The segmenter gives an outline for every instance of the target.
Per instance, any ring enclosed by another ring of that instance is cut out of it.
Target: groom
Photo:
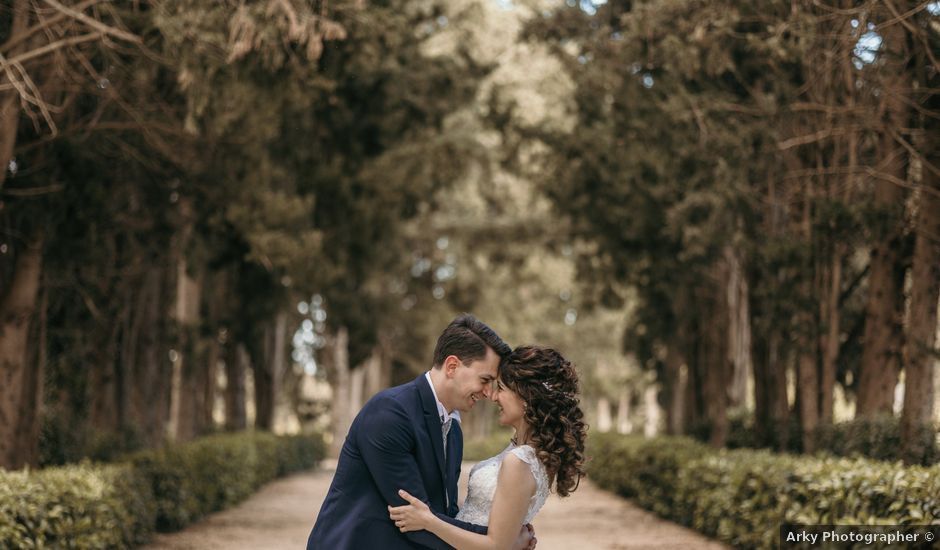
[[[398,494],[400,488],[426,503],[442,519],[464,529],[485,534],[487,528],[457,521],[457,484],[460,472],[463,445],[459,412],[469,411],[479,399],[488,398],[501,359],[512,351],[492,329],[471,315],[465,314],[456,318],[440,335],[434,353],[433,368],[409,383],[380,392],[363,407],[352,424],[340,454],[334,478],[307,543],[307,550],[368,550],[373,549],[408,550],[421,548],[450,549],[449,545],[427,531],[401,533],[390,520],[387,507],[407,504]],[[534,549],[535,539],[527,526],[522,528],[514,550]]]

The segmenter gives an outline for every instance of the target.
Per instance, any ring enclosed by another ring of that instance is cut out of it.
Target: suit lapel
[[[443,486],[446,488],[447,479],[446,481],[444,454],[442,428],[441,421],[438,414],[436,402],[428,382],[423,374],[416,381],[428,432],[434,452],[434,455],[437,462]]]

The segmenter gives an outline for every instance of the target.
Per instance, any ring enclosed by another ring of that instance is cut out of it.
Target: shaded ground
[[[321,503],[328,489],[333,471],[331,464],[325,464],[323,468],[273,482],[239,506],[213,515],[181,532],[159,536],[143,550],[223,549],[228,550],[303,549]],[[600,550],[647,549],[676,549],[697,548],[709,550],[723,550],[727,547],[682,527],[661,519],[612,494],[602,491],[587,481],[568,499],[550,498],[534,522],[539,541],[538,550],[596,549]],[[459,485],[464,492],[470,463],[463,467],[464,478]]]

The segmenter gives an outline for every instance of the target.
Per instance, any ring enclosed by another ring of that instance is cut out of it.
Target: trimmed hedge
[[[146,541],[153,529],[155,511],[146,480],[128,465],[98,466],[85,463],[80,465],[33,472],[22,471],[10,472],[0,470],[0,548],[122,548],[133,547]]]
[[[862,456],[879,460],[894,461],[902,459],[902,451],[903,447],[901,437],[900,418],[887,415],[873,418],[864,418],[822,427],[816,430],[815,435],[818,448],[840,456]],[[937,447],[938,430],[936,426],[921,426],[917,436],[920,441],[918,447],[924,454],[913,458],[920,464],[929,465],[940,462],[940,451]]]
[[[940,519],[940,466],[913,467],[861,458],[815,457],[773,454],[767,451],[747,450],[716,450],[687,438],[665,437],[651,439],[610,434],[593,434],[589,442],[589,477],[600,486],[629,498],[660,515],[740,548],[776,548],[780,524],[786,523],[815,524],[927,524]]]
[[[501,429],[484,438],[474,438],[469,440],[465,440],[463,448],[463,460],[472,461],[481,461],[495,456],[501,452],[509,445],[512,434],[512,430],[503,430]]]
[[[894,461],[902,459],[902,448],[900,430],[900,418],[890,415],[871,418],[862,418],[819,427],[814,433],[817,449],[839,456],[852,457],[865,457],[879,460]],[[726,446],[731,449],[744,448],[754,449],[774,447],[774,443],[759,435],[751,415],[732,415],[729,419],[729,432]],[[931,465],[940,462],[940,448],[938,444],[940,433],[938,426],[924,425],[918,433],[920,456],[913,457],[920,465]],[[797,419],[791,418],[785,450],[795,453],[803,452]],[[703,443],[708,440],[709,432],[707,424],[701,423],[691,427],[689,435]]]
[[[256,431],[207,437],[192,442],[134,454],[121,463],[110,465],[83,464],[32,471],[0,472],[0,548],[67,548],[71,549],[132,548],[148,540],[154,531],[177,530],[207,514],[230,506],[249,496],[263,484],[279,476],[312,467],[326,455],[326,447],[321,437],[291,436],[285,437]]]

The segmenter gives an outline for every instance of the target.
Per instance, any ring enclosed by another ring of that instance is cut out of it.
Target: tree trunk
[[[191,348],[190,367],[187,371],[191,417],[189,421],[190,426],[189,430],[193,438],[212,433],[214,423],[213,412],[216,394],[216,387],[220,349],[218,339],[215,334],[200,336],[201,328],[189,333],[194,342]]]
[[[702,342],[703,338],[699,333],[698,327],[689,327],[693,329],[688,332],[690,336],[685,370],[687,374],[686,378],[683,412],[683,423],[687,431],[699,425],[708,420],[706,405],[708,395],[705,388],[708,375],[704,368],[703,363],[707,358],[703,351],[704,346]]]
[[[646,412],[646,417],[644,427],[644,435],[647,437],[653,437],[658,435],[659,431],[661,411],[656,396],[656,392],[654,387],[650,386],[644,392],[644,401]]]
[[[597,428],[599,432],[606,433],[610,431],[612,426],[611,409],[611,404],[608,398],[604,396],[602,396],[597,399],[598,415]]]
[[[177,357],[178,372],[174,371],[174,378],[178,383],[174,390],[171,435],[178,441],[187,441],[211,432],[212,426],[212,407],[214,402],[217,353],[217,343],[208,338],[200,338],[197,327],[191,327],[182,331],[184,334]]]
[[[746,406],[748,391],[748,381],[753,372],[750,317],[749,292],[748,284],[740,258],[731,246],[724,248],[725,260],[728,266],[727,293],[729,320],[728,326],[729,352],[732,369],[730,392],[730,405],[735,406]]]
[[[287,343],[286,335],[287,327],[287,315],[281,311],[275,317],[272,323],[266,324],[260,344],[249,348],[252,359],[251,364],[254,377],[255,411],[256,409],[255,428],[270,431],[274,429],[274,416],[280,381],[286,360],[285,356]]]
[[[832,424],[834,420],[833,403],[837,367],[841,345],[840,337],[842,320],[840,299],[842,291],[842,264],[847,252],[844,243],[834,243],[830,271],[830,284],[825,302],[826,313],[823,317],[826,331],[822,344],[822,359],[820,417],[821,423]],[[845,126],[851,127],[857,103],[858,90],[856,86],[859,74],[853,63],[855,58],[854,44],[843,44],[840,66],[843,87],[840,96],[845,98],[845,111],[851,114],[846,117]],[[846,173],[841,194],[836,194],[837,198],[846,204],[852,204],[858,187],[859,145],[859,131],[850,131],[844,140],[845,144]],[[847,8],[853,8],[853,0],[845,0],[842,4]]]
[[[11,88],[0,91],[0,190],[4,185],[7,173],[15,149],[19,118],[21,114],[20,109],[21,100],[17,90]],[[12,4],[12,20],[8,37],[16,37],[28,27],[32,9],[29,0],[14,0]],[[25,41],[8,51],[0,43],[0,51],[5,51],[8,57],[12,57],[21,52],[25,45]],[[5,71],[0,71],[0,84],[10,85],[9,73]]]
[[[724,446],[727,440],[729,427],[727,414],[728,402],[728,388],[730,380],[731,368],[728,345],[728,328],[729,313],[726,289],[718,283],[702,289],[703,294],[701,302],[704,306],[701,310],[704,338],[702,343],[705,349],[704,358],[704,401],[707,421],[709,426],[709,444],[716,448]],[[725,260],[719,260],[714,270],[714,281],[727,281],[730,267]]]
[[[779,330],[771,328],[768,334],[764,334],[762,338],[756,340],[756,358],[754,366],[755,423],[759,442],[764,445],[768,445],[782,452],[786,450],[789,437],[789,406],[787,394],[786,363],[780,358],[780,342],[781,338]]]
[[[824,280],[827,284],[822,293],[823,299],[820,300],[821,317],[824,330],[821,334],[822,361],[820,375],[819,416],[819,424],[830,425],[833,421],[833,402],[838,358],[840,347],[840,329],[841,319],[839,305],[842,280],[842,267],[843,245],[836,244],[828,271]]]
[[[380,390],[382,361],[377,345],[371,352],[369,357],[364,362],[361,366],[363,370],[363,379],[362,399],[363,403]]]
[[[774,313],[777,307],[774,303],[777,294],[784,285],[782,270],[777,269],[767,274],[772,294],[766,302],[754,301],[755,309],[763,307],[759,314],[769,318],[758,333],[761,337],[755,339],[760,348],[760,367],[755,363],[754,373],[755,385],[755,406],[762,415],[758,422],[762,442],[770,445],[782,452],[787,450],[789,438],[790,418],[790,409],[788,397],[787,364],[783,358],[782,347],[784,320]],[[764,221],[764,230],[772,239],[779,240],[784,238],[786,220],[789,208],[786,188],[782,189],[773,170],[767,170],[766,177],[768,211]],[[801,168],[791,153],[783,163],[795,169]],[[757,400],[762,400],[763,405],[757,405]],[[755,315],[755,321],[760,315]]]
[[[170,413],[171,389],[173,366],[168,353],[166,326],[169,315],[166,305],[175,287],[166,271],[154,269],[145,275],[140,291],[139,307],[135,311],[134,328],[131,333],[133,344],[128,350],[134,354],[130,357],[128,375],[125,380],[127,390],[125,394],[127,402],[125,408],[128,412],[127,424],[139,430],[146,447],[158,447],[164,442]]]
[[[14,90],[0,91],[0,164],[0,189],[5,182],[10,164],[13,159],[13,152],[16,140],[20,110],[18,93]],[[0,79],[0,83],[7,82],[7,79]]]
[[[356,368],[352,369],[350,379],[350,396],[348,401],[347,418],[351,419],[355,417],[362,408],[365,389],[366,379],[367,365],[360,365]]]
[[[343,445],[351,420],[348,416],[348,405],[350,393],[350,376],[348,358],[348,330],[344,327],[340,327],[333,336],[329,338],[328,346],[324,349],[330,357],[325,363],[333,394],[330,407],[332,434],[332,443],[331,450],[332,456],[337,457]]]
[[[17,469],[27,464],[28,460],[35,455],[32,442],[24,442],[19,436],[29,424],[31,418],[37,416],[40,397],[34,393],[40,390],[41,374],[30,371],[38,366],[28,364],[30,327],[35,313],[42,271],[42,259],[43,239],[35,236],[18,253],[10,286],[0,302],[0,468]]]
[[[381,344],[375,347],[365,365],[366,371],[365,375],[366,377],[363,397],[366,401],[385,388],[389,387],[390,369],[391,365],[387,359],[385,351]]]
[[[271,424],[269,429],[275,429],[274,420],[278,402],[281,397],[281,390],[285,373],[288,367],[287,359],[289,342],[288,335],[288,314],[280,311],[275,317],[272,344],[273,348],[270,354],[270,363],[272,383],[269,389],[269,400],[271,404]]]
[[[803,306],[798,309],[796,327],[797,331],[796,362],[797,415],[799,420],[802,449],[804,453],[815,453],[816,431],[819,423],[820,381],[818,354],[818,320],[813,309],[807,306]],[[803,215],[801,227],[803,241],[811,246],[814,241],[811,210],[815,192],[811,181],[807,181],[803,206]],[[819,271],[811,257],[802,267],[800,293],[807,299],[816,299],[814,292],[818,287]]]
[[[617,433],[626,434],[632,433],[633,429],[633,425],[631,419],[631,413],[630,409],[631,405],[631,397],[629,389],[625,387],[620,388],[619,398],[617,420]]]
[[[754,341],[754,360],[752,364],[754,384],[753,390],[754,410],[754,421],[757,440],[762,444],[766,444],[770,442],[774,432],[771,420],[770,393],[772,389],[770,384],[768,344],[766,340],[767,335],[757,334]]]
[[[272,338],[272,330],[270,326],[264,326],[261,330],[261,335],[245,345],[250,357],[250,366],[252,374],[254,405],[255,414],[254,423],[255,429],[264,430],[270,430],[273,417],[273,409],[274,405],[270,398],[273,385],[273,379],[270,367],[267,363],[269,356],[266,352],[267,344]]]
[[[46,371],[47,351],[47,290],[41,288],[37,314],[34,319],[30,332],[30,347],[28,364],[35,367],[27,369],[24,385],[24,397],[23,408],[27,411],[34,411],[34,414],[25,415],[21,416],[18,431],[19,440],[15,445],[24,451],[23,455],[24,463],[33,466],[38,466],[40,458],[39,447],[41,424],[43,413],[44,381]],[[41,285],[46,288],[45,283]]]
[[[925,168],[916,223],[916,238],[911,277],[910,307],[905,346],[906,368],[903,412],[901,418],[901,434],[904,460],[909,463],[920,463],[925,455],[924,440],[922,430],[931,423],[935,397],[933,384],[934,372],[936,365],[936,343],[938,304],[940,297],[940,180],[929,170]],[[940,155],[933,155],[927,158],[940,168]]]
[[[666,425],[667,433],[671,435],[682,435],[685,431],[685,398],[687,394],[688,372],[684,365],[684,361],[681,355],[673,345],[666,350],[665,365],[665,381],[663,388],[666,417]]]
[[[221,348],[217,334],[213,333],[210,337],[206,338],[204,344],[207,348],[205,354],[205,369],[201,381],[202,394],[200,398],[199,420],[197,427],[199,434],[211,433],[215,426],[214,411],[217,395],[218,369],[221,358]]]
[[[175,319],[178,326],[179,338],[176,344],[171,402],[170,436],[177,441],[188,441],[199,435],[197,426],[202,392],[201,384],[205,368],[201,361],[201,345],[199,333],[200,311],[202,288],[201,281],[189,275],[185,258],[181,255],[177,262]],[[183,230],[184,242],[190,231]]]
[[[89,402],[86,420],[87,426],[99,432],[108,433],[119,433],[124,426],[121,407],[122,375],[122,364],[121,335],[134,302],[126,299],[130,293],[126,291],[119,291],[125,300],[117,312],[117,319],[106,333],[95,331],[88,336],[99,341],[96,353],[88,363],[87,372],[88,388],[84,397]],[[57,414],[68,414],[63,411]]]
[[[245,430],[247,426],[245,376],[248,360],[248,354],[242,345],[229,339],[226,347],[225,368],[226,381],[225,394],[225,428],[230,431]]]
[[[818,367],[815,354],[813,350],[815,346],[808,339],[804,339],[800,346],[797,367],[797,374],[798,410],[801,432],[803,453],[815,453],[815,434],[819,421],[818,395],[819,387]]]
[[[767,382],[769,389],[768,404],[774,436],[773,440],[778,450],[782,452],[788,449],[790,426],[790,406],[787,391],[788,384],[787,377],[787,363],[781,356],[781,336],[777,331],[773,331],[769,338],[767,366]]]
[[[225,270],[206,271],[207,285],[206,319],[208,336],[204,339],[207,350],[206,365],[207,371],[204,381],[202,400],[202,418],[200,423],[203,432],[216,429],[214,412],[219,392],[220,366],[225,363],[226,343],[232,336],[228,330],[230,310],[232,286],[230,282],[230,273]]]
[[[884,215],[883,225],[877,228],[874,244],[871,251],[869,284],[866,310],[863,353],[860,368],[856,416],[861,417],[892,413],[895,390],[899,375],[901,288],[898,272],[904,194],[899,182],[906,182],[907,152],[894,136],[908,126],[905,94],[910,85],[905,76],[906,59],[905,32],[902,24],[893,24],[884,28],[882,51],[884,70],[889,79],[882,85],[882,131],[879,156],[882,160],[878,168],[879,173],[875,183],[874,202]]]

